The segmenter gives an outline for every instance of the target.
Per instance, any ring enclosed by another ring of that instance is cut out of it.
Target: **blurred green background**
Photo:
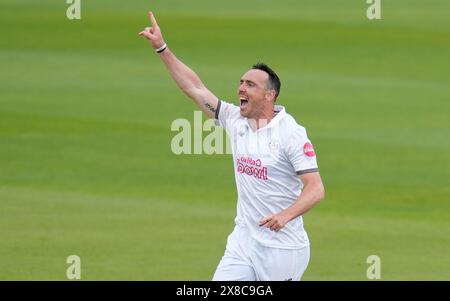
[[[81,0],[81,20],[67,20],[65,1],[1,0],[0,5],[0,240],[0,279],[66,279],[66,258],[73,254],[81,256],[81,276],[83,280],[210,280],[223,253],[227,236],[232,229],[236,203],[236,193],[231,155],[174,155],[170,149],[172,121],[177,118],[193,119],[195,107],[176,87],[148,43],[136,35],[148,24],[147,11],[153,9],[170,48],[187,64],[193,68],[216,95],[230,101],[237,101],[236,92],[240,76],[255,62],[262,61],[273,67],[282,79],[282,91],[278,101],[306,128],[315,146],[327,193],[326,200],[303,217],[311,242],[311,260],[303,280],[366,280],[367,256],[380,255],[382,280],[450,280],[450,59],[450,2],[442,0],[382,0],[382,20],[369,21],[366,16],[367,4],[364,0],[319,1],[157,0],[153,1]]]

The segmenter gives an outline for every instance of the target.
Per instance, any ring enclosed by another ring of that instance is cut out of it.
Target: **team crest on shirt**
[[[315,152],[313,146],[310,142],[306,142],[303,147],[303,151],[305,155],[309,157],[313,157],[315,156]]]
[[[275,151],[279,149],[280,148],[280,144],[277,140],[273,140],[269,142],[269,147],[270,151],[274,152]]]

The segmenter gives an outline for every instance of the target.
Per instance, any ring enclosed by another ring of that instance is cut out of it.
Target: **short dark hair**
[[[277,74],[267,65],[263,63],[257,63],[252,66],[252,69],[255,69],[263,71],[267,73],[269,77],[268,80],[268,88],[271,89],[275,90],[276,94],[275,95],[275,100],[276,100],[280,92],[281,87],[281,83],[279,78]]]

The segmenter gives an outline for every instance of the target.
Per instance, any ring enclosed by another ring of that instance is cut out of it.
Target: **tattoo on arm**
[[[211,112],[215,113],[216,111],[216,109],[210,104],[206,102],[205,104],[205,108],[206,106]]]

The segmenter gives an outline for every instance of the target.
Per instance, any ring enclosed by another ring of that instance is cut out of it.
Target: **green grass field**
[[[382,20],[370,21],[366,18],[367,5],[364,0],[326,1],[226,1],[192,0],[118,1],[82,0],[82,19],[69,21],[66,17],[67,4],[63,1],[2,0],[0,4],[0,242],[0,279],[66,279],[66,258],[73,254],[80,255],[82,280],[209,280],[223,253],[227,236],[232,229],[236,203],[236,193],[231,155],[174,155],[170,149],[172,121],[177,118],[193,119],[194,106],[176,87],[148,43],[136,35],[148,23],[146,11],[153,9],[168,43],[177,56],[195,70],[215,94],[230,101],[237,101],[236,92],[240,76],[255,62],[265,61],[279,73],[283,84],[279,102],[306,128],[315,146],[327,194],[325,200],[304,217],[311,244],[311,261],[303,280],[366,280],[367,256],[374,254],[381,257],[382,280],[450,280],[450,31],[450,2],[442,0],[419,1],[415,0],[382,1]]]

